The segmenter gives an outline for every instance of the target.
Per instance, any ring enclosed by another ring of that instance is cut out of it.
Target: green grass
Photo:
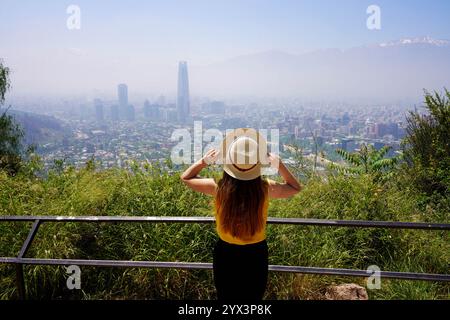
[[[115,169],[99,171],[89,168],[78,170],[69,167],[62,172],[52,172],[44,178],[36,178],[27,174],[10,177],[0,171],[0,215],[112,215],[173,216],[212,216],[211,198],[189,190],[180,182],[179,173],[171,174],[157,166],[148,166],[142,170],[135,167],[131,170]],[[378,265],[382,270],[439,273],[448,273],[450,245],[447,232],[438,231],[366,229],[270,225],[267,230],[270,264],[366,269],[370,265]],[[119,224],[45,223],[41,227],[29,252],[28,257],[176,261],[211,262],[213,246],[217,238],[213,224]],[[310,218],[448,222],[448,208],[424,206],[418,194],[398,183],[379,185],[365,175],[357,177],[329,176],[327,180],[313,179],[308,182],[303,191],[291,199],[270,201],[269,216]],[[82,290],[67,290],[65,268],[52,266],[25,266],[25,273],[29,297],[36,299],[212,299],[216,298],[211,271],[202,270],[133,269],[90,267],[82,267]],[[322,299],[327,285],[354,282],[365,286],[365,279],[325,276],[270,273],[266,298],[279,299]],[[381,290],[368,290],[370,299],[449,299],[449,285],[444,283],[392,280],[382,280]],[[31,223],[0,223],[0,256],[16,256],[30,228]],[[0,270],[0,299],[15,299],[17,295],[15,285],[15,269],[11,266],[1,265]]]

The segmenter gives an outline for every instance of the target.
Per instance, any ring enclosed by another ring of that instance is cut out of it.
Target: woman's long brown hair
[[[247,181],[239,180],[232,177],[224,171],[222,179],[218,183],[218,187],[215,198],[215,207],[219,223],[224,231],[234,236],[244,240],[249,238],[261,229],[264,224],[263,213],[265,201],[268,194],[268,185],[266,181],[260,177]]]

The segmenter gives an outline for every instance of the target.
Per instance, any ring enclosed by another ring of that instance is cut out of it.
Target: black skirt
[[[266,240],[254,244],[242,245],[231,244],[219,239],[215,245],[213,257],[213,262],[214,280],[217,292],[217,298],[220,300],[262,300],[266,288],[268,273],[268,249]]]

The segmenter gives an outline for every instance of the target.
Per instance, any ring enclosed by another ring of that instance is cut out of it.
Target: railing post
[[[21,264],[16,264],[16,284],[18,295],[19,300],[25,300],[26,296],[25,295],[25,285],[24,280],[23,265]]]
[[[20,261],[20,259],[24,258],[39,228],[40,224],[40,220],[36,219],[33,224],[31,229],[19,253],[18,257],[19,261],[16,265],[16,282],[18,294],[20,300],[26,300],[26,291],[24,277],[23,265]]]

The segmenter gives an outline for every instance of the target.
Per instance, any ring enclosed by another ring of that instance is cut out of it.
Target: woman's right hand
[[[211,149],[204,155],[202,159],[202,163],[209,165],[214,164],[217,160],[219,154],[218,150],[214,149]]]
[[[189,187],[196,191],[204,193],[204,194],[213,195],[215,194],[217,188],[217,184],[215,183],[214,179],[210,178],[202,178],[198,176],[202,169],[208,165],[214,163],[218,156],[218,152],[213,149],[207,152],[201,159],[197,161],[188,168],[185,171],[180,177],[183,182]]]

